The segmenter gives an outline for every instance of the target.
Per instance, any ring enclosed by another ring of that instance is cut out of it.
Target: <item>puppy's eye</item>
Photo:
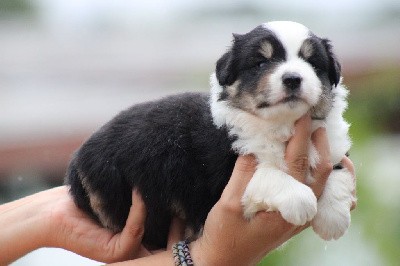
[[[268,63],[266,62],[259,62],[258,65],[259,69],[260,68],[266,67]]]

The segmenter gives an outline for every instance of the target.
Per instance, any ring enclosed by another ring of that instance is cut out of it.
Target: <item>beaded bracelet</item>
[[[189,249],[188,242],[186,239],[185,241],[181,241],[172,246],[172,250],[175,263],[175,266],[194,266],[193,261],[190,254]]]

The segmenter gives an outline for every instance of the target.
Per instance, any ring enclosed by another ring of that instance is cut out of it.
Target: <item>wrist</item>
[[[233,240],[232,245],[224,246],[223,240],[221,243],[207,243],[206,238],[204,235],[189,245],[191,257],[195,266],[208,266],[231,265],[229,266],[256,265],[260,261],[262,257],[253,256],[250,251],[243,249],[238,249]]]
[[[42,210],[38,204],[37,199],[31,196],[2,205],[0,209],[0,228],[4,229],[0,237],[0,254],[2,254],[0,261],[0,265],[11,263],[11,262],[28,253],[45,245],[44,238],[46,226],[46,222],[42,214]]]
[[[195,266],[202,266],[233,265],[229,259],[226,253],[219,249],[219,247],[214,246],[207,244],[204,240],[202,236],[200,238],[193,242],[189,245],[191,257]]]
[[[44,247],[48,247],[51,246],[47,243],[49,232],[48,220],[45,215],[39,211],[38,212],[27,219],[22,229],[22,233],[24,233],[26,238],[30,240],[26,241],[31,244],[28,252]]]
[[[216,262],[213,262],[213,258],[209,255],[207,253],[202,246],[200,239],[198,239],[189,244],[189,247],[191,255],[194,265],[198,266],[207,265],[211,265],[209,266],[216,265],[217,265]]]

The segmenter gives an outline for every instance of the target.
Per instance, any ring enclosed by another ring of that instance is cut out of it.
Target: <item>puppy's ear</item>
[[[231,50],[227,52],[217,61],[216,68],[216,76],[220,85],[225,86],[233,84],[235,80],[235,76],[233,72],[233,59],[232,52]]]
[[[233,50],[235,46],[235,43],[239,41],[242,37],[243,35],[233,33],[233,43],[231,49],[227,52],[217,61],[216,68],[216,74],[218,81],[221,86],[227,86],[232,85],[235,81],[237,77],[236,69],[234,59]]]
[[[234,43],[235,42],[239,40],[243,38],[242,37],[245,35],[234,33],[232,33]]]
[[[330,40],[327,39],[323,39],[322,42],[324,45],[328,55],[329,59],[329,72],[328,72],[331,85],[333,85],[337,86],[340,80],[341,74],[341,66],[333,52],[332,45],[330,44]]]

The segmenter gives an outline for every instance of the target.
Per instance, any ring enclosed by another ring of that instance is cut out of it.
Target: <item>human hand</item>
[[[141,242],[144,231],[144,224],[146,216],[146,211],[145,206],[139,194],[134,190],[132,194],[132,206],[125,226],[122,232],[115,234],[107,229],[102,227],[75,205],[68,192],[68,187],[64,186],[42,192],[38,194],[45,200],[43,204],[42,212],[45,217],[46,225],[44,229],[48,236],[44,240],[46,246],[59,247],[71,251],[88,258],[104,262],[112,262],[131,259],[152,254],[142,246]]]
[[[354,187],[354,191],[353,189],[352,193],[354,197],[354,201],[352,203],[350,210],[354,210],[355,209],[357,205],[356,189],[356,178],[354,165],[352,161],[346,156],[341,161],[342,166],[348,170],[351,174],[353,177]]]
[[[247,185],[254,173],[256,164],[255,158],[251,156],[240,156],[237,161],[230,180],[222,194],[221,198],[212,209],[207,218],[202,236],[191,244],[192,257],[196,265],[253,265],[259,262],[261,258],[309,226],[309,224],[299,227],[286,222],[278,212],[259,212],[252,220],[246,220],[243,216],[243,212],[241,204],[241,198]],[[308,160],[308,146],[312,140],[320,156],[320,160],[313,172],[315,180],[310,186],[317,197],[321,196],[326,181],[333,168],[332,164],[329,160],[330,156],[328,143],[325,129],[321,128],[311,134],[311,119],[307,114],[297,122],[295,128],[295,135],[288,141],[285,156],[289,174],[301,182],[305,183],[307,173],[310,167]]]
[[[66,186],[62,186],[37,193],[15,201],[0,205],[0,226],[3,230],[0,236],[0,265],[7,265],[16,259],[31,251],[41,247],[59,247],[69,250],[86,257],[96,260],[108,262],[124,260],[151,254],[141,246],[141,241],[144,230],[144,223],[146,212],[144,205],[138,193],[134,192],[133,197],[134,206],[132,207],[124,229],[121,233],[115,234],[100,226],[82,211],[75,206]],[[28,239],[28,241],[21,241],[21,239]]]
[[[75,205],[67,191],[67,187],[60,187],[49,191],[55,194],[56,197],[54,202],[51,206],[51,210],[48,212],[50,224],[49,229],[52,234],[50,246],[54,246],[69,250],[88,258],[104,262],[113,262],[122,261],[144,257],[159,253],[165,250],[147,250],[141,243],[145,228],[144,227],[146,216],[146,212],[145,205],[139,193],[135,189],[132,194],[132,204],[124,229],[119,233],[115,234],[107,229],[102,227]],[[173,218],[171,222],[170,231],[168,237],[167,250],[171,249],[173,244],[179,241],[184,236],[184,222],[178,218]]]
[[[80,255],[99,261],[108,262],[121,261],[136,258],[158,257],[148,255],[166,253],[161,250],[151,251],[147,250],[141,245],[146,215],[145,205],[138,193],[134,191],[132,195],[132,205],[125,227],[121,233],[115,234],[97,224],[92,218],[76,207],[68,192],[68,187],[64,186],[43,191],[5,204],[0,205],[0,228],[3,228],[0,237],[0,265],[7,265],[31,251],[43,247],[57,247],[72,251]],[[183,222],[175,217],[171,223],[168,244],[168,250],[183,237],[184,229]],[[21,239],[28,239],[28,241],[21,241]]]

